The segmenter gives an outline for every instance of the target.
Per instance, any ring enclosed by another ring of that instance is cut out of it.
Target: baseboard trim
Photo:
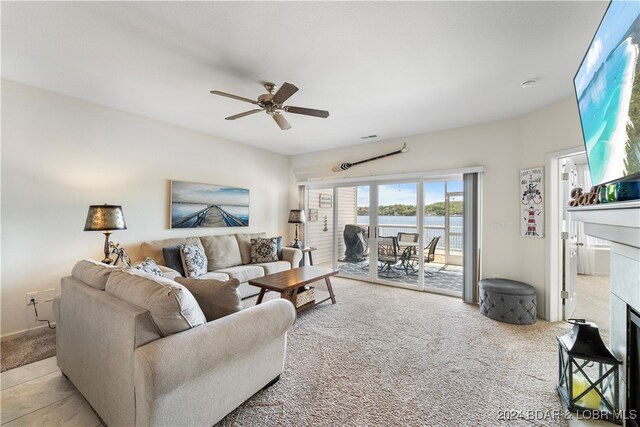
[[[42,325],[31,328],[22,330],[15,332],[10,333],[0,336],[0,342],[2,342],[21,337],[27,335],[32,332],[40,331],[40,330],[48,328],[48,325]],[[55,322],[51,322],[52,327],[56,325]]]

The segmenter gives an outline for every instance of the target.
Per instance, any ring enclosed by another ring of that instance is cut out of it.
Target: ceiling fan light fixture
[[[263,111],[274,118],[280,129],[285,130],[292,128],[282,113],[280,112],[284,112],[322,118],[326,118],[330,115],[328,111],[301,107],[283,105],[289,98],[299,90],[296,86],[290,83],[286,82],[274,93],[277,86],[267,81],[264,86],[268,93],[260,95],[256,101],[243,97],[215,90],[210,91],[211,94],[227,97],[256,105],[260,108],[237,114],[226,118],[226,120],[233,120]]]

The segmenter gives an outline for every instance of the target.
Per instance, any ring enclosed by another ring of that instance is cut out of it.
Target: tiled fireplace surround
[[[620,385],[621,408],[626,409],[627,385],[627,362],[628,306],[640,314],[640,201],[631,201],[570,209],[572,220],[584,222],[585,234],[611,241],[610,310],[610,346],[616,357],[623,361]]]

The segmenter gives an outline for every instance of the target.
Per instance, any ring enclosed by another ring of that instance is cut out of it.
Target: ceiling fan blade
[[[285,111],[290,113],[307,115],[317,117],[326,118],[329,116],[329,112],[324,110],[320,110],[300,107],[291,106],[283,107]]]
[[[287,130],[291,128],[291,127],[287,120],[279,113],[274,113],[273,116],[272,116],[277,123],[281,130]]]
[[[256,101],[246,98],[231,94],[215,90],[213,90],[209,93],[222,96],[235,99],[242,101],[248,102],[256,105],[260,104]]]
[[[252,110],[241,113],[231,116],[224,118],[227,120],[233,120],[247,116],[253,114],[263,111],[263,109],[255,109],[253,110]]]
[[[281,104],[284,102],[295,93],[299,90],[295,85],[285,82],[278,90],[272,98],[272,102],[275,104]]]

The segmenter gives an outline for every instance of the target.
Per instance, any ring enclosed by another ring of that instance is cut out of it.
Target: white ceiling
[[[361,136],[376,134],[382,139],[396,138],[517,116],[573,95],[572,79],[604,12],[608,2],[48,2],[2,2],[2,77],[284,154],[295,154],[361,143]],[[255,108],[250,104],[209,94],[213,88],[253,99],[264,92],[262,82],[290,82],[301,88],[286,104],[331,111],[328,120],[286,113],[292,129],[283,132],[264,112],[230,122],[223,117]],[[539,81],[534,89],[522,90],[518,84],[533,77]]]

